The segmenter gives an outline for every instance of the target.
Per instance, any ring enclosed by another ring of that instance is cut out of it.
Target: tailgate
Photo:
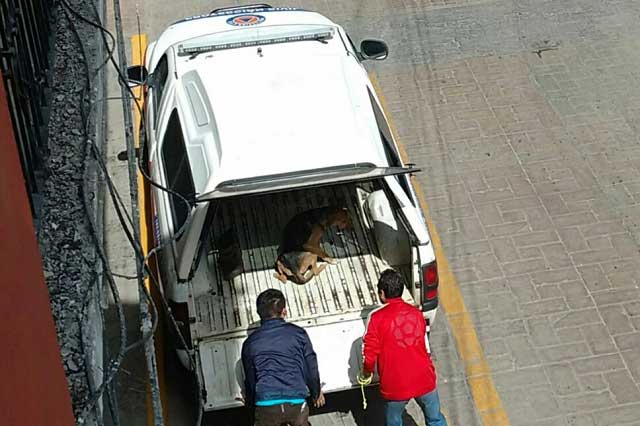
[[[306,328],[318,357],[319,369],[324,392],[328,392],[351,388],[356,384],[356,376],[360,368],[362,353],[362,338],[365,328],[363,319],[354,320]],[[241,360],[241,347],[246,337],[238,337],[224,340],[204,341],[200,343],[199,348],[203,381],[206,392],[206,400],[204,406],[206,411],[216,410],[241,405],[244,378]]]

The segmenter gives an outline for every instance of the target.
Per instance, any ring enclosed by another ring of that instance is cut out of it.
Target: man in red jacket
[[[385,401],[385,410],[386,426],[402,426],[402,416],[405,406],[414,397],[423,410],[428,426],[447,426],[446,420],[440,410],[440,402],[436,387],[436,373],[427,350],[425,341],[426,323],[420,310],[402,300],[401,296],[404,288],[404,280],[398,272],[390,269],[382,273],[378,283],[378,293],[383,306],[370,313],[366,332],[363,339],[364,366],[361,375],[365,379],[372,375],[377,361],[378,372],[380,377],[380,391]]]

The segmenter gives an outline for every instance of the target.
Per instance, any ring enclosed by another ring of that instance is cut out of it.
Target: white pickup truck
[[[387,47],[382,41],[364,40],[357,50],[343,29],[318,13],[291,8],[275,8],[262,4],[247,7],[218,9],[208,15],[189,18],[172,24],[147,48],[145,68],[137,71],[147,73],[144,117],[147,142],[145,154],[153,180],[190,200],[190,205],[163,189],[152,188],[156,244],[171,242],[159,260],[160,277],[166,295],[188,341],[188,348],[177,347],[185,366],[190,355],[197,361],[194,373],[199,375],[206,411],[241,405],[243,375],[240,360],[241,345],[250,331],[260,324],[255,305],[257,294],[268,288],[280,288],[288,300],[288,320],[307,329],[317,354],[324,393],[353,388],[361,361],[361,342],[368,313],[379,304],[376,287],[380,272],[392,266],[406,277],[405,299],[421,308],[430,325],[434,321],[437,304],[437,270],[433,246],[409,175],[418,169],[403,164],[376,93],[360,61],[387,57]],[[347,207],[353,226],[345,231],[328,231],[322,243],[325,250],[339,261],[306,284],[282,283],[273,276],[281,233],[288,220],[301,211],[329,205]],[[232,233],[241,253],[241,271],[226,278],[219,267],[220,239],[223,234]],[[186,222],[188,227],[178,239],[173,237]]]

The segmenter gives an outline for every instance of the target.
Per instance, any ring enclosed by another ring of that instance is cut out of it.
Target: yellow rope
[[[371,384],[373,376],[373,374],[371,374],[367,377],[363,377],[359,374],[358,373],[357,380],[357,381],[361,388],[362,397],[363,405],[363,410],[367,410],[367,402],[364,387],[367,385]]]

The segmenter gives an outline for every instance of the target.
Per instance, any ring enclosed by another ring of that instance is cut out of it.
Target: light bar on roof
[[[292,35],[247,41],[233,42],[224,43],[200,46],[186,47],[183,45],[179,45],[178,50],[178,56],[190,56],[208,52],[241,48],[248,47],[302,41],[322,41],[332,39],[334,35],[334,31],[332,28],[321,32],[316,31]]]

